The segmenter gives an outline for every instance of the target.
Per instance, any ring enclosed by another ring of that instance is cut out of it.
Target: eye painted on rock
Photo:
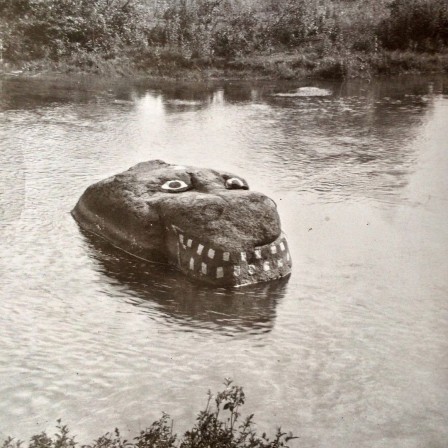
[[[248,190],[249,188],[247,184],[240,179],[235,177],[231,178],[230,178],[225,181],[225,185],[226,189],[241,189]]]
[[[184,181],[176,179],[174,180],[170,180],[164,183],[161,187],[162,191],[173,193],[176,193],[185,191],[191,188],[189,184],[188,186]]]

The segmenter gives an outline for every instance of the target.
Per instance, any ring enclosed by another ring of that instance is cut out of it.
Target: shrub
[[[321,3],[313,0],[282,0],[277,3],[274,2],[271,7],[272,22],[270,28],[273,44],[281,44],[290,47],[295,47],[311,39],[324,31],[329,12],[329,2],[325,1]]]
[[[232,384],[231,380],[226,380],[224,390],[218,393],[214,398],[209,391],[208,400],[205,409],[198,414],[195,425],[178,440],[177,435],[173,434],[168,414],[163,414],[161,418],[143,431],[131,441],[124,439],[117,428],[113,433],[107,433],[97,439],[90,445],[83,445],[82,448],[221,448],[274,448],[287,447],[286,443],[293,438],[292,434],[286,434],[279,429],[272,439],[268,438],[264,432],[260,437],[253,427],[253,414],[241,419],[240,411],[245,402],[245,395],[242,388]],[[77,444],[74,437],[70,435],[67,427],[58,420],[57,431],[53,439],[44,432],[32,437],[27,448],[74,448]],[[2,448],[23,448],[23,442],[9,438],[3,443]]]
[[[237,56],[245,55],[266,49],[270,43],[268,32],[265,25],[258,20],[252,11],[247,10],[229,19],[214,31],[213,38],[213,54],[218,57],[233,58]]]
[[[58,60],[62,57],[77,51],[86,51],[99,53],[106,57],[115,57],[125,45],[131,45],[143,40],[144,11],[136,0],[123,1],[119,0],[47,0],[43,1],[31,0],[0,0],[1,27],[4,35],[4,57],[9,60],[29,60],[47,57],[53,60]]]
[[[393,50],[404,50],[409,49],[421,51],[434,51],[444,46],[448,45],[448,2],[445,0],[393,0],[389,6],[390,12],[390,16],[386,19],[382,21],[378,27],[379,38],[385,48]]]

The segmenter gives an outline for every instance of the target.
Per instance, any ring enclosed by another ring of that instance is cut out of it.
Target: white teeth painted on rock
[[[202,243],[187,234],[179,227],[172,225],[165,227],[175,240],[177,249],[177,263],[180,268],[196,277],[205,277],[220,284],[242,285],[282,277],[289,273],[291,257],[284,236],[279,237],[275,242],[262,246],[256,247],[252,250],[236,252],[224,251],[212,247],[208,244]]]

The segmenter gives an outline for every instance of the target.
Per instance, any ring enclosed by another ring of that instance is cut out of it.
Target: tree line
[[[267,55],[281,52],[300,51],[311,53],[318,57],[344,52],[366,54],[387,51],[441,52],[448,47],[448,2],[443,0],[319,0],[52,0],[0,0],[0,34],[4,61],[17,62],[43,60],[56,61],[71,60],[80,64],[98,59],[109,60],[126,57],[131,63],[148,67],[169,62],[177,66],[188,65],[193,61],[208,64],[261,54]]]

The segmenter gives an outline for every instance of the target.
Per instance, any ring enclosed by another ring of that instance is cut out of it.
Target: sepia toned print
[[[446,75],[445,1],[244,1],[42,0],[0,1],[2,53],[0,84],[0,436],[4,448],[33,447],[224,447],[291,448],[402,447],[445,448],[448,437],[447,357],[448,349],[448,269],[447,146],[448,79]]]

